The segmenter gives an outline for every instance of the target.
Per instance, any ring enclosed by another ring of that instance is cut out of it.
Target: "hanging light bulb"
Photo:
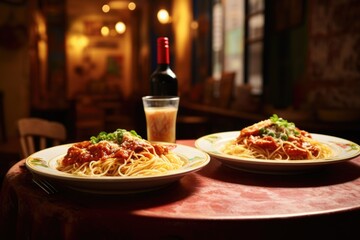
[[[105,13],[108,13],[110,10],[110,6],[108,4],[104,4],[102,7],[102,11]]]
[[[122,22],[120,21],[116,23],[115,28],[116,32],[120,34],[123,34],[126,30],[126,25]]]
[[[108,36],[110,32],[110,31],[109,27],[105,26],[103,26],[100,31],[101,31],[101,35],[104,36]]]
[[[133,2],[130,2],[128,5],[128,9],[132,11],[135,10],[136,6],[137,5]]]
[[[160,9],[157,14],[158,21],[162,24],[166,24],[170,22],[170,17],[168,11],[165,9]]]

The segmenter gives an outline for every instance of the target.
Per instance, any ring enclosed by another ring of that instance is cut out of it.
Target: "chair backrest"
[[[18,128],[20,136],[20,141],[22,153],[23,157],[27,157],[36,151],[41,150],[47,147],[58,145],[66,140],[66,129],[64,125],[58,122],[49,121],[44,119],[36,118],[24,118],[19,120],[18,121]]]
[[[220,80],[216,80],[212,77],[207,78],[205,82],[204,95],[204,102],[205,104],[213,106],[222,108],[226,108],[230,107],[232,98],[234,94],[235,80],[236,73],[234,72],[223,72]]]

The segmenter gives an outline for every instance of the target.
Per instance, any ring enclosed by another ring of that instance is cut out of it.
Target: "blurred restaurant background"
[[[0,59],[1,129],[0,134],[1,156],[19,157],[17,123],[18,119],[26,117],[38,117],[60,122],[66,126],[69,141],[85,140],[101,131],[113,131],[119,128],[136,130],[141,136],[146,137],[146,126],[141,97],[149,94],[149,78],[156,65],[156,38],[164,35],[170,38],[171,65],[178,78],[180,101],[177,128],[177,139],[197,138],[210,133],[237,130],[266,118],[275,113],[308,131],[341,137],[360,143],[360,1],[354,0],[124,0],[0,0]]]

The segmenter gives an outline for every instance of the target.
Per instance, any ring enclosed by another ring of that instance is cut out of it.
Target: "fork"
[[[32,180],[35,184],[48,194],[50,195],[53,194],[57,193],[58,191],[51,183],[46,180],[38,178],[39,177],[33,177]]]

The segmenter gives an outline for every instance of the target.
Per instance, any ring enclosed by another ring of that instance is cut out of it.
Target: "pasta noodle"
[[[188,162],[170,151],[175,145],[154,144],[143,139],[134,132],[129,132],[125,130],[119,129],[113,133],[107,134],[103,132],[98,135],[98,137],[94,137],[89,141],[85,141],[72,145],[68,150],[67,154],[59,161],[57,169],[64,172],[81,176],[151,176],[164,174],[170,171],[178,169],[185,165]]]
[[[296,127],[294,124],[283,119],[275,114],[269,119],[262,121],[241,130],[239,136],[235,139],[229,142],[223,147],[222,151],[227,154],[245,158],[267,159],[276,160],[295,160],[318,159],[327,159],[332,155],[332,151],[330,147],[313,139],[309,133]]]

